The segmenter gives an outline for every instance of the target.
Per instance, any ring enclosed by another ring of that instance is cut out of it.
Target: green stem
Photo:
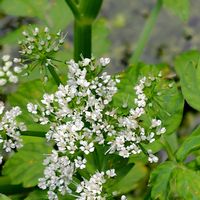
[[[80,14],[77,6],[75,2],[72,1],[74,0],[65,0],[68,5],[70,8],[72,12],[76,18],[79,18]]]
[[[53,66],[52,65],[48,65],[47,67],[54,80],[58,86],[63,83],[61,81]]]
[[[155,26],[158,16],[162,7],[162,0],[157,0],[157,2],[148,19],[147,20],[141,35],[140,36],[133,55],[130,60],[129,63],[132,63],[137,65],[147,43],[150,37],[150,35],[154,26]]]
[[[65,0],[68,5],[70,8],[73,14],[75,19],[74,26],[74,58],[76,62],[82,59],[80,58],[82,57],[87,58],[91,58],[92,40],[92,25],[97,17],[101,7],[103,0],[78,0],[80,1],[72,0]]]
[[[85,58],[91,58],[91,54],[92,38],[92,24],[85,24],[83,21],[75,20],[74,27],[74,58],[76,62],[80,60],[82,55]]]
[[[21,135],[25,136],[29,136],[40,137],[45,137],[46,132],[42,132],[41,130],[41,132],[37,131],[25,131],[21,132]]]
[[[177,162],[176,161],[176,157],[175,157],[170,145],[169,144],[166,138],[164,136],[162,137],[161,138],[161,142],[163,146],[167,153],[169,160]]]

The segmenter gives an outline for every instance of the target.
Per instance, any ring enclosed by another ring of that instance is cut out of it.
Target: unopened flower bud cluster
[[[26,130],[26,127],[24,123],[18,123],[16,120],[17,117],[22,113],[19,107],[13,107],[12,109],[5,111],[5,107],[3,102],[0,102],[0,151],[1,149],[0,157],[0,163],[2,162],[3,156],[1,153],[6,152],[4,153],[9,153],[16,149],[18,149],[22,147],[22,140],[20,136],[20,132]]]
[[[44,178],[40,179],[39,187],[43,189],[48,189],[49,200],[57,199],[57,192],[62,194],[71,193],[75,194],[70,190],[69,185],[73,182],[73,178],[76,174],[77,170],[85,169],[87,165],[86,155],[95,151],[95,145],[102,145],[108,149],[101,154],[117,154],[124,158],[128,158],[132,155],[141,153],[142,151],[140,144],[152,143],[155,138],[166,131],[162,124],[161,120],[156,118],[156,116],[149,120],[149,127],[144,126],[143,116],[146,115],[146,106],[150,103],[148,98],[145,93],[146,88],[151,90],[151,84],[158,78],[146,77],[141,77],[138,83],[133,89],[133,93],[135,93],[135,99],[132,99],[133,108],[130,109],[128,114],[124,115],[118,113],[117,109],[110,105],[117,90],[117,84],[120,81],[116,78],[113,78],[105,72],[101,73],[94,77],[92,75],[109,64],[110,58],[101,58],[98,63],[97,61],[86,58],[77,63],[72,60],[68,62],[68,80],[66,85],[60,85],[54,94],[44,94],[41,104],[34,104],[30,103],[27,105],[28,111],[33,114],[37,122],[44,125],[49,124],[50,128],[46,135],[47,140],[54,140],[57,150],[54,150],[50,156],[50,160],[56,160],[49,162],[45,162],[46,168],[44,172]],[[93,198],[93,196],[86,196],[83,185],[79,195],[76,199],[104,199],[102,198]],[[151,151],[148,152],[150,162],[157,162],[157,157],[153,155]],[[104,194],[97,194],[103,197]]]
[[[33,68],[40,64],[40,67],[44,67],[49,65],[53,65],[53,60],[55,53],[59,51],[61,47],[64,43],[65,37],[61,31],[60,31],[55,34],[50,33],[49,29],[50,28],[46,27],[44,29],[40,29],[37,27],[34,28],[29,31],[23,31],[22,33],[24,37],[24,39],[18,42],[21,47],[21,51],[20,52],[22,59],[22,63],[25,65],[31,65]]]
[[[20,65],[21,59],[15,58],[12,61],[10,55],[5,55],[3,56],[2,56],[0,64],[0,86],[3,86],[9,83],[17,83],[18,81],[18,76],[24,69],[24,67]]]

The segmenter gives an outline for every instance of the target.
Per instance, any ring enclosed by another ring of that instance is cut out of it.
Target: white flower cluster
[[[25,38],[24,40],[18,42],[21,47],[21,49],[20,53],[22,57],[22,63],[26,65],[25,66],[30,64],[34,67],[39,64],[39,65],[44,66],[53,65],[52,63],[52,59],[54,55],[60,48],[63,44],[65,39],[65,35],[60,31],[55,34],[50,33],[48,27],[45,27],[43,30],[36,27],[32,30],[28,31],[23,31],[22,33]]]
[[[115,171],[114,169],[110,169],[112,170],[107,170],[105,174],[105,172],[97,172],[88,180],[85,179],[85,180],[80,183],[77,187],[76,192],[77,193],[81,196],[77,197],[77,200],[94,200],[92,199],[99,200],[106,200],[106,196],[104,196],[102,195],[103,191],[103,185],[106,181],[106,179],[115,177],[116,176]]]
[[[59,192],[63,195],[67,194],[76,197],[77,200],[83,200],[94,199],[101,200],[106,199],[101,195],[104,195],[102,191],[103,191],[103,185],[106,181],[106,179],[112,178],[116,176],[115,170],[113,169],[108,170],[105,172],[98,172],[91,176],[90,181],[84,178],[78,185],[77,179],[73,179],[74,174],[76,173],[78,169],[82,169],[86,167],[85,166],[86,160],[79,157],[72,162],[67,156],[59,156],[57,151],[53,150],[51,155],[44,160],[44,164],[46,167],[44,171],[44,178],[40,178],[38,186],[44,190],[48,188],[48,194],[49,200],[58,200],[58,196],[55,191]],[[75,192],[70,188],[73,184],[76,188]]]
[[[71,162],[67,156],[59,156],[57,151],[53,150],[51,155],[47,157],[44,161],[44,165],[46,165],[46,167],[44,171],[44,178],[40,178],[38,186],[42,189],[49,189],[48,194],[50,200],[53,200],[58,199],[56,194],[54,191],[57,189],[63,195],[67,193],[71,193],[71,189],[68,186],[72,181],[75,169],[75,163]]]
[[[111,146],[108,151],[110,153],[119,152],[119,155],[125,158],[127,158],[131,155],[140,153],[142,150],[139,144],[142,143],[151,143],[155,140],[155,136],[163,134],[166,130],[164,126],[163,128],[161,120],[153,118],[150,122],[152,122],[151,123],[150,127],[145,128],[144,126],[143,128],[143,122],[142,117],[146,114],[145,112],[145,108],[147,104],[148,99],[144,92],[145,88],[151,86],[151,82],[156,80],[157,79],[151,77],[147,78],[146,77],[142,77],[139,81],[139,82],[134,88],[136,96],[134,100],[135,105],[136,105],[135,109],[131,109],[128,115],[124,117],[118,117],[118,123],[121,130],[120,129],[116,132],[112,132],[115,134],[110,134],[113,139],[109,143]],[[156,159],[151,159],[152,163],[154,161],[159,161]],[[150,157],[152,157],[152,154],[149,154]]]
[[[43,98],[40,105],[30,103],[27,105],[28,111],[32,113],[39,124],[49,124],[50,128],[46,135],[47,140],[53,140],[56,145],[56,149],[50,157],[51,162],[46,162],[48,163],[44,173],[44,178],[40,179],[39,187],[43,189],[49,189],[49,199],[57,199],[57,192],[64,194],[72,192],[67,185],[72,183],[73,177],[77,171],[86,168],[87,163],[86,156],[95,151],[95,145],[103,145],[107,148],[106,152],[102,152],[106,157],[107,152],[111,154],[116,153],[125,158],[127,158],[134,154],[138,154],[142,152],[141,143],[152,143],[158,135],[162,134],[166,131],[161,121],[155,117],[149,120],[149,125],[143,120],[146,113],[145,108],[149,101],[145,93],[145,89],[147,89],[156,78],[148,77],[142,77],[134,88],[133,92],[137,96],[133,100],[133,108],[129,110],[128,114],[124,115],[117,113],[118,108],[114,108],[110,103],[117,90],[118,79],[112,77],[106,73],[98,73],[100,68],[104,68],[111,61],[107,58],[101,58],[98,63],[91,59],[86,58],[77,63],[72,60],[68,62],[68,80],[66,85],[60,85],[57,92],[53,94],[44,94]],[[89,182],[83,182],[80,191],[78,199],[101,199],[92,197],[102,191],[98,187],[98,191],[90,193],[88,189]],[[150,162],[158,162],[157,157],[150,152],[147,152]],[[106,173],[107,176],[112,177],[115,173],[112,171]],[[64,174],[64,168],[68,169],[68,173]]]
[[[86,68],[81,68],[81,66],[85,66],[86,61],[90,59],[85,59],[78,64],[71,60],[69,64],[68,80],[67,85],[60,85],[57,92],[54,94],[44,94],[42,101],[41,99],[42,107],[40,111],[39,106],[31,103],[27,104],[28,111],[34,114],[40,124],[45,124],[50,123],[50,129],[46,135],[48,140],[52,139],[56,142],[59,152],[65,153],[66,151],[73,155],[78,151],[82,151],[84,154],[88,154],[94,151],[94,143],[98,141],[99,145],[104,143],[104,139],[103,132],[106,130],[111,130],[110,126],[104,119],[104,109],[112,100],[113,95],[117,92],[116,81],[104,72],[100,76],[90,80],[89,79]]]
[[[16,121],[16,117],[20,115],[21,115],[21,111],[19,107],[13,107],[11,110],[7,111],[4,112],[5,107],[3,102],[0,102],[0,118],[1,116],[0,125],[0,147],[1,151],[6,151],[4,152],[9,153],[13,150],[22,147],[22,140],[20,136],[20,131],[25,131],[26,129],[26,127],[24,123],[19,123]],[[4,156],[0,155],[0,164],[2,161],[3,157]]]
[[[20,66],[21,59],[15,58],[12,60],[11,61],[10,55],[3,55],[0,64],[0,86],[3,86],[7,84],[8,83],[17,83],[18,81],[18,76],[24,69],[24,67]]]

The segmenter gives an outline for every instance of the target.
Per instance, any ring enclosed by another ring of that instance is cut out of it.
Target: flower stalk
[[[53,66],[52,65],[48,65],[47,67],[54,80],[58,86],[63,83],[61,81]]]
[[[65,0],[71,10],[73,14],[75,19],[74,26],[74,59],[76,62],[81,60],[81,57],[87,58],[91,58],[92,52],[92,26],[100,10],[103,0],[81,0],[77,3],[76,1],[70,0]]]
[[[136,45],[136,48],[133,55],[130,60],[129,63],[136,64],[138,63],[141,56],[146,46],[147,42],[148,42],[152,31],[154,26],[155,26],[158,16],[162,7],[162,0],[157,0],[157,2],[155,6],[150,14],[149,18],[147,20],[143,30]]]
[[[170,145],[164,135],[162,135],[161,139],[161,143],[163,146],[167,154],[169,160],[172,161],[176,162],[176,157],[175,157]]]
[[[74,27],[74,57],[75,61],[79,61],[81,58],[82,55],[85,58],[91,58],[91,54],[92,42],[91,40],[92,36],[92,25],[90,24],[85,24],[78,20],[75,20]]]

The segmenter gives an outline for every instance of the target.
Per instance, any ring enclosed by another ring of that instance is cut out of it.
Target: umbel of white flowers
[[[20,132],[26,130],[26,127],[24,123],[18,123],[16,120],[16,119],[20,114],[21,116],[21,111],[19,107],[14,107],[10,110],[4,111],[5,109],[4,103],[2,102],[0,102],[0,152],[5,151],[6,153],[10,153],[11,151],[22,147],[22,140],[20,136]],[[0,154],[0,165],[4,156]]]
[[[86,58],[77,63],[73,60],[68,61],[68,80],[66,85],[60,85],[54,94],[44,94],[41,104],[36,104],[30,103],[27,105],[28,111],[32,113],[36,121],[42,125],[49,124],[50,128],[46,135],[48,141],[53,140],[56,147],[44,162],[45,168],[44,173],[44,177],[39,180],[39,187],[42,189],[48,189],[48,196],[50,200],[54,200],[58,199],[58,193],[71,195],[79,200],[97,199],[101,200],[106,198],[108,194],[102,189],[104,185],[106,173],[109,177],[108,172],[98,172],[89,179],[83,177],[78,181],[77,175],[78,171],[87,169],[87,155],[95,151],[96,145],[102,145],[107,150],[103,153],[105,157],[109,154],[117,154],[124,158],[128,158],[132,155],[142,153],[141,144],[151,143],[160,135],[165,133],[166,129],[162,125],[162,121],[155,116],[150,121],[149,127],[144,126],[142,118],[146,114],[145,110],[147,105],[148,98],[145,93],[145,89],[151,90],[151,84],[156,81],[160,81],[158,77],[141,77],[133,89],[135,97],[132,101],[133,106],[126,115],[119,112],[110,104],[117,91],[118,78],[112,77],[105,72],[99,73],[100,69],[109,64],[110,58],[102,58],[98,61]],[[158,158],[152,154],[152,150],[147,150],[148,158],[149,162],[157,162]],[[113,179],[116,175],[114,169],[106,169],[111,170],[109,173],[113,174]],[[71,185],[75,186],[77,190],[71,190]],[[98,182],[94,180],[94,176],[97,178]],[[122,200],[127,198],[123,195]]]

